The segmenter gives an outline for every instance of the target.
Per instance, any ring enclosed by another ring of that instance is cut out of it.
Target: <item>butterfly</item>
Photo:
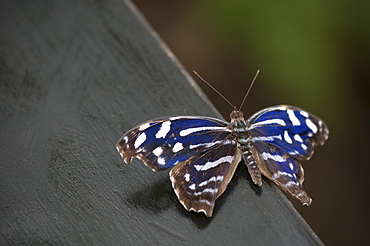
[[[230,122],[215,118],[198,116],[181,116],[167,117],[150,120],[135,127],[124,134],[115,146],[124,160],[128,165],[135,156],[154,171],[160,171],[173,167],[170,173],[172,186],[180,202],[188,211],[202,212],[207,216],[211,218],[216,200],[224,192],[234,173],[239,163],[243,159],[254,184],[260,186],[262,185],[262,175],[268,178],[284,191],[301,201],[305,205],[310,205],[312,200],[303,189],[304,171],[300,163],[310,159],[314,151],[315,146],[323,145],[329,134],[326,124],[319,118],[297,107],[286,105],[277,105],[260,110],[245,120],[242,112],[235,107],[230,116]]]

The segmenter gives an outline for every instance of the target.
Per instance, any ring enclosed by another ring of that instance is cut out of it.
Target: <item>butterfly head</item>
[[[244,115],[242,111],[238,110],[235,107],[234,110],[230,113],[231,123],[239,121],[244,121]]]

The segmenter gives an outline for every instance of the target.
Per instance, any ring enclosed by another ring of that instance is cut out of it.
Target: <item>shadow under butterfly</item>
[[[185,211],[180,203],[174,203],[175,199],[170,192],[172,188],[168,180],[162,179],[155,181],[149,185],[139,188],[129,195],[124,201],[125,202],[153,214],[162,213],[174,204],[180,215],[189,219],[196,225],[198,229],[203,230],[211,223],[212,219],[207,219],[203,213],[199,213],[190,214]],[[240,180],[246,179],[255,193],[259,196],[261,195],[261,187],[254,185],[249,175],[245,177],[246,167],[243,165],[238,165],[233,178],[228,185],[228,187],[223,194],[217,201],[213,210],[217,212],[227,200],[227,198],[235,189]]]
[[[243,158],[254,184],[262,186],[262,174],[275,183],[283,190],[299,200],[305,205],[310,205],[312,200],[303,189],[304,171],[300,163],[310,159],[314,151],[315,146],[323,145],[329,134],[326,124],[319,118],[297,107],[285,105],[279,105],[266,108],[259,111],[246,120],[240,110],[258,74],[258,70],[238,110],[215,89],[195,72],[199,77],[227,101],[235,109],[230,113],[231,122],[209,117],[193,116],[183,116],[167,117],[150,120],[131,129],[122,136],[116,146],[118,151],[128,165],[135,156],[154,171],[160,171],[173,167],[170,173],[172,186],[181,204],[189,211],[202,212],[208,217],[212,216],[216,199],[224,192],[242,158]]]

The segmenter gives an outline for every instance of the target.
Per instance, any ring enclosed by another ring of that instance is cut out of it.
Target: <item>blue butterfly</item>
[[[319,118],[297,107],[285,105],[279,105],[266,108],[257,112],[246,121],[242,112],[235,107],[230,116],[231,122],[209,117],[185,116],[179,116],[154,119],[134,127],[123,135],[115,146],[127,165],[136,157],[154,171],[160,171],[173,167],[170,173],[172,186],[181,204],[189,211],[202,212],[208,217],[212,216],[216,199],[224,192],[234,173],[239,163],[243,159],[255,185],[262,186],[262,175],[267,177],[285,191],[301,201],[305,205],[310,205],[312,200],[302,188],[302,184],[304,180],[304,171],[300,163],[310,159],[316,145],[323,145],[329,134],[326,124]],[[232,104],[216,90],[228,103]]]
[[[325,123],[315,116],[299,108],[285,105],[279,105],[260,110],[245,121],[242,112],[234,109],[230,114],[231,122],[209,117],[181,116],[154,119],[133,128],[121,137],[116,146],[118,151],[128,165],[135,156],[154,171],[159,171],[174,167],[170,172],[170,176],[173,188],[179,200],[186,209],[190,211],[203,212],[206,216],[211,217],[216,199],[224,192],[234,173],[242,157],[254,182],[258,186],[262,185],[262,174],[278,185],[282,189],[301,201],[305,205],[310,205],[312,200],[302,188],[302,184],[304,180],[304,170],[299,162],[310,159],[316,145],[323,145],[328,136],[328,129]]]

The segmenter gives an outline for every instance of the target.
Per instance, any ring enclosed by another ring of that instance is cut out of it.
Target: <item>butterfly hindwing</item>
[[[170,171],[170,175],[173,187],[178,198],[185,208],[190,211],[203,212],[209,217],[211,217],[216,199],[224,192],[233,175],[240,160],[241,156],[237,147],[237,143],[231,139],[225,139],[220,146],[202,154],[198,154],[178,164]]]
[[[254,157],[262,174],[268,178],[276,184],[283,190],[289,193],[294,197],[298,199],[305,205],[310,205],[312,200],[308,195],[302,188],[302,184],[304,180],[304,171],[300,163],[294,158],[288,155],[281,150],[274,147],[270,145],[264,144],[266,145],[258,145],[258,147],[253,147],[252,152]]]
[[[116,145],[117,149],[126,163],[130,163],[133,157],[138,158],[154,171],[163,170],[173,166],[188,159],[193,155],[200,154],[221,144],[231,133],[228,122],[208,117],[171,117],[152,120],[135,127],[122,136]]]

